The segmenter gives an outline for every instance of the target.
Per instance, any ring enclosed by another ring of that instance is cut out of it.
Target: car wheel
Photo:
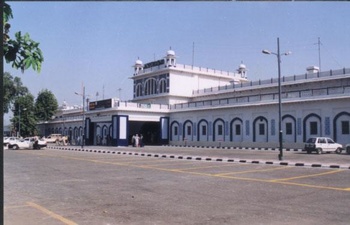
[[[338,154],[341,154],[342,150],[341,148],[337,148],[335,152]]]
[[[346,150],[347,154],[350,154],[350,146],[346,148],[348,149]]]
[[[317,151],[318,154],[323,154],[323,150],[320,148],[318,148]]]
[[[18,145],[14,145],[13,148],[13,150],[18,150],[19,148],[19,146]]]
[[[307,150],[307,154],[311,154],[311,150]]]

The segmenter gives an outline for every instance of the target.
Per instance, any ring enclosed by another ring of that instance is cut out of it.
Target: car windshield
[[[306,143],[315,143],[316,142],[316,138],[309,138]]]

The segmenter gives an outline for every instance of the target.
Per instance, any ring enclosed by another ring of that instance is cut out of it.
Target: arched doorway
[[[253,122],[253,142],[268,142],[268,122],[266,118],[262,116],[258,116]]]
[[[242,142],[243,140],[243,121],[239,118],[235,117],[237,118],[232,119],[230,125],[230,141],[233,142]]]

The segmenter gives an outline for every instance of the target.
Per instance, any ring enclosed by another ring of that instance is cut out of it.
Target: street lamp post
[[[84,148],[85,136],[85,96],[86,98],[85,93],[85,86],[83,86],[83,92],[82,94],[77,92],[74,93],[77,95],[78,95],[82,96],[83,100],[83,109],[82,114],[83,112],[82,124],[83,130],[82,139],[81,148]]]
[[[278,156],[279,160],[283,160],[283,139],[282,120],[282,101],[281,96],[282,92],[281,83],[281,65],[280,67],[281,62],[280,58],[281,58],[279,42],[279,38],[277,38],[277,53],[272,52],[268,50],[263,50],[262,53],[267,54],[272,54],[277,56],[278,68],[278,112],[279,116],[278,117],[279,137],[279,154]],[[287,55],[291,54],[291,52],[287,52],[282,55]]]
[[[18,113],[19,117],[19,122],[18,120],[19,124],[18,123],[19,126],[18,133],[18,137],[21,137],[21,107],[22,106],[18,105],[19,107],[19,115]],[[27,109],[25,108],[22,109],[24,111]]]

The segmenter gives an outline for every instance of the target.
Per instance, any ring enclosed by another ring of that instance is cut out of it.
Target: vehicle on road
[[[57,143],[61,142],[63,138],[62,134],[52,134],[48,136],[45,138],[45,139],[47,143]]]
[[[8,144],[8,148],[11,149],[15,150],[22,149],[33,149],[33,142],[30,140],[28,140],[16,138],[14,140],[10,140],[10,142]]]
[[[32,137],[28,137],[24,139],[27,141],[29,141],[33,142],[33,148],[35,149],[39,149],[47,147],[47,142],[44,138]]]
[[[347,144],[345,148],[346,149],[346,153],[349,154],[350,154],[350,144]]]
[[[314,138],[309,138],[305,144],[304,150],[309,154],[310,154],[315,151],[316,153],[320,154],[328,152],[335,152],[338,154],[340,154],[342,152],[343,148],[344,147],[340,144],[334,142],[331,138],[325,137],[312,137]]]
[[[15,137],[4,137],[3,140],[3,146],[6,147],[9,143],[11,140],[15,140],[17,138]]]

